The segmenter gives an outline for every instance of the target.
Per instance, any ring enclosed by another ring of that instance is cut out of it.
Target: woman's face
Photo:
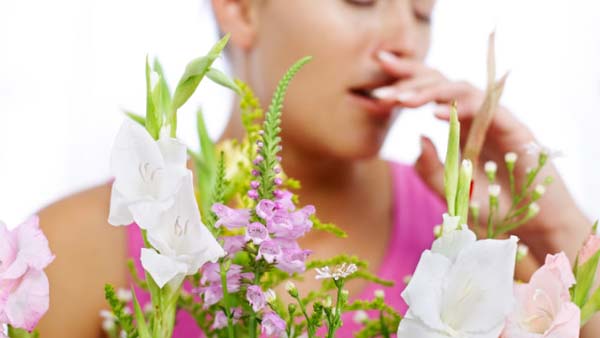
[[[278,82],[289,66],[304,56],[311,55],[314,59],[300,71],[292,82],[285,99],[282,120],[282,130],[284,145],[311,156],[348,160],[370,157],[377,154],[393,119],[392,108],[382,104],[367,95],[371,89],[387,85],[397,80],[384,73],[377,58],[378,51],[387,51],[401,57],[424,60],[430,41],[430,21],[434,0],[271,0],[257,2],[255,34],[249,47],[243,52],[245,76],[265,107],[269,102]]]

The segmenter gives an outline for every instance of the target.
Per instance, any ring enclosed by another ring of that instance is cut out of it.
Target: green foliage
[[[188,64],[184,73],[180,79],[174,93],[171,108],[171,112],[174,116],[175,113],[191,96],[203,78],[209,71],[213,63],[220,54],[226,45],[229,39],[229,33],[214,45],[207,55],[193,60]]]
[[[585,304],[588,299],[588,295],[593,283],[596,276],[597,269],[600,256],[600,251],[598,251],[584,263],[579,266],[576,266],[575,276],[576,278],[576,283],[573,287],[573,301],[577,306],[581,308]]]
[[[113,286],[109,284],[105,284],[105,297],[116,319],[115,324],[120,327],[126,334],[128,338],[134,338],[138,337],[138,332],[133,322],[133,317],[125,311],[126,304],[118,299]]]
[[[31,332],[31,333],[26,330],[18,328],[13,327],[9,325],[8,328],[8,337],[13,338],[39,338],[39,333],[36,331]],[[0,325],[0,330],[2,329]]]
[[[446,201],[447,201],[448,213],[452,216],[456,216],[456,199],[458,186],[459,174],[460,150],[460,125],[455,104],[453,104],[450,115],[450,120],[448,142],[446,157],[445,161],[444,182]]]
[[[365,261],[360,259],[356,256],[343,255],[339,255],[332,258],[324,260],[313,260],[307,263],[306,266],[307,270],[311,269],[320,268],[327,266],[334,266],[339,265],[343,263],[354,264],[359,268],[364,268],[364,269],[368,268],[368,263]]]
[[[151,87],[151,69],[149,63],[147,55],[146,58],[145,72],[146,86],[146,111],[145,124],[146,128],[150,134],[154,139],[158,139],[163,120],[158,110],[154,101],[154,98]]]
[[[206,76],[214,82],[222,86],[230,89],[241,96],[242,93],[240,89],[236,84],[234,81],[233,81],[226,75],[219,70],[211,67],[209,71],[207,72]]]
[[[311,58],[306,56],[294,64],[287,72],[279,83],[276,89],[270,106],[265,118],[263,129],[264,133],[262,137],[263,146],[260,153],[263,159],[257,166],[260,173],[260,185],[258,191],[260,199],[269,199],[273,197],[274,184],[273,182],[276,176],[275,168],[278,164],[276,157],[280,149],[280,144],[281,138],[279,137],[282,111],[283,107],[283,102],[288,85],[294,76]]]
[[[347,233],[332,223],[323,223],[314,215],[310,217],[313,224],[313,230],[317,230],[327,232],[332,234],[340,238],[347,238]]]

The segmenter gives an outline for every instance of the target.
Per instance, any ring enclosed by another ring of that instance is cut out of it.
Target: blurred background
[[[51,202],[72,193],[110,180],[109,157],[112,142],[124,117],[123,109],[141,113],[145,111],[144,59],[146,54],[161,59],[171,87],[175,85],[189,60],[205,53],[216,40],[216,31],[207,0],[1,0],[0,5],[0,219],[12,226]],[[451,78],[467,80],[483,88],[485,81],[485,59],[488,34],[496,28],[498,73],[511,70],[502,102],[531,127],[544,145],[563,152],[564,156],[555,161],[580,205],[593,220],[600,217],[600,18],[600,2],[587,0],[439,0],[434,17],[433,43],[428,62]],[[419,151],[418,140],[420,133],[430,136],[441,150],[445,148],[446,125],[433,119],[431,105],[420,109],[403,112],[391,132],[382,153],[386,158],[408,162],[414,161]],[[180,112],[180,136],[192,147],[197,148],[194,123],[196,108],[202,105],[212,138],[218,137],[231,110],[230,93],[206,81]],[[217,67],[227,70],[224,60],[218,60]]]

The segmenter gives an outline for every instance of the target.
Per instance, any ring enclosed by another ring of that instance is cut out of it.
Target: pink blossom
[[[262,334],[269,336],[284,337],[286,336],[286,325],[285,321],[274,312],[268,312],[263,315],[261,326],[261,330]]]
[[[262,199],[264,200],[259,201],[256,207],[256,214],[260,217],[265,220],[269,220],[274,214],[276,207],[276,203],[270,200]]]
[[[220,271],[220,267],[218,263],[206,263],[203,269],[200,283],[206,286],[198,288],[198,293],[204,297],[204,307],[206,308],[220,301],[223,297],[223,292]],[[230,294],[239,291],[241,285],[242,279],[252,279],[255,275],[250,272],[242,272],[242,266],[236,264],[232,264],[227,271],[226,278],[227,290]]]
[[[281,254],[281,250],[278,244],[273,240],[269,240],[262,242],[259,248],[258,254],[256,257],[257,260],[262,258],[269,263],[273,263],[278,259]]]
[[[228,236],[222,237],[223,241],[223,247],[229,256],[234,256],[237,252],[241,251],[246,243],[246,240],[244,236],[240,235],[241,236]]]
[[[501,338],[532,338],[536,337],[561,338],[574,338],[579,337],[580,311],[578,307],[570,301],[569,289],[575,282],[575,278],[572,274],[569,262],[565,254],[561,252],[556,255],[547,255],[545,264],[534,273],[529,283],[515,285],[515,296],[517,300],[517,304],[513,313],[509,315],[506,325]]]
[[[252,241],[254,244],[259,245],[264,241],[269,239],[269,235],[266,227],[262,224],[258,222],[252,222],[246,229],[245,241]]]
[[[253,311],[257,312],[261,310],[266,304],[266,300],[265,295],[260,286],[252,285],[248,287],[246,294],[246,298],[252,307]]]
[[[220,329],[228,326],[227,318],[226,314],[221,310],[220,310],[216,312],[215,317],[213,321],[212,329]],[[238,307],[233,309],[233,323],[236,323],[238,321],[242,314],[242,309]]]
[[[18,328],[32,330],[48,309],[49,301],[49,291],[48,280],[43,270],[54,258],[49,248],[47,239],[39,228],[39,217],[34,216],[10,232],[5,225],[0,222],[0,323],[6,323]]]
[[[250,217],[250,210],[246,209],[233,209],[220,203],[216,203],[212,206],[211,210],[217,215],[218,219],[214,226],[218,228],[222,225],[230,229],[231,229],[244,227],[248,225]]]
[[[293,211],[295,210],[295,206],[292,200],[293,196],[293,194],[287,190],[283,190],[280,196],[277,200],[277,204],[279,208],[288,211]]]
[[[305,262],[307,258],[311,252],[310,250],[302,250],[299,246],[295,240],[276,239],[275,241],[278,243],[282,253],[281,254],[277,263],[277,268],[290,274],[297,273],[301,273],[305,271]]]

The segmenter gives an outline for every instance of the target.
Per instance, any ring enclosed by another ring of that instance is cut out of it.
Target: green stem
[[[494,200],[495,198],[490,197],[490,208],[488,216],[487,225],[487,237],[492,239],[494,235],[494,231],[493,220],[496,209],[496,203],[493,202],[493,198]]]
[[[338,289],[337,294],[336,304],[331,322],[328,329],[328,338],[333,338],[336,330],[340,325],[341,318],[340,320],[342,301],[342,292],[344,283],[344,279],[339,279],[335,283]]]
[[[309,316],[306,310],[305,306],[299,297],[299,296],[295,297],[294,297],[297,301],[304,316],[306,320],[307,324],[307,330],[308,336],[309,338],[313,338],[315,335],[315,330],[311,323]]]
[[[233,321],[232,315],[230,311],[231,308],[229,302],[229,296],[227,286],[227,272],[224,267],[224,263],[222,261],[220,264],[220,269],[221,283],[223,291],[223,299],[225,304],[225,308],[224,310],[227,318],[228,326],[227,324],[228,338],[235,338],[234,332]]]

